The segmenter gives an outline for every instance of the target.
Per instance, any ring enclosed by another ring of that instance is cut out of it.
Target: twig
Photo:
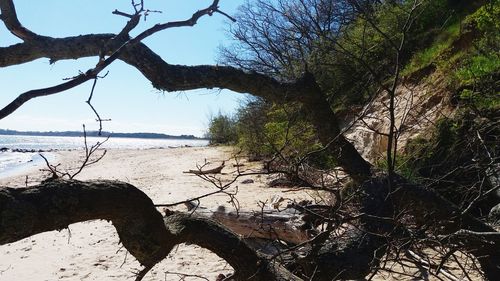
[[[200,275],[190,274],[176,272],[170,271],[166,271],[165,274],[165,281],[167,275],[176,275],[180,277],[181,279],[179,280],[186,280],[184,279],[188,277],[202,279],[207,281],[211,281],[209,279]]]
[[[85,146],[85,158],[82,164],[75,173],[69,176],[70,179],[72,179],[82,172],[84,168],[89,166],[98,162],[106,155],[107,151],[108,150],[104,150],[102,154],[95,159],[91,161],[91,156],[105,143],[109,140],[110,136],[107,137],[104,141],[100,142],[98,142],[89,148],[87,142],[87,136],[85,128],[85,125],[83,125],[84,142]]]
[[[126,17],[129,18],[133,18],[134,16],[134,15],[119,11],[116,9],[111,13],[113,14]]]
[[[99,126],[98,135],[101,136],[102,128],[102,122],[105,121],[111,121],[111,119],[101,119],[101,118],[97,111],[92,104],[91,101],[93,97],[96,85],[99,78],[104,78],[109,74],[109,70],[105,75],[101,76],[97,76],[95,77],[88,100],[86,102],[90,107],[98,118],[95,120],[99,122]]]

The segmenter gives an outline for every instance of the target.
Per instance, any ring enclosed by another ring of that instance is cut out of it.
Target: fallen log
[[[56,179],[56,180],[46,181],[36,186],[25,188],[16,188],[0,187],[0,245],[11,243],[36,234],[48,231],[64,229],[73,223],[98,219],[111,220],[116,229],[121,242],[140,263],[145,266],[152,266],[165,257],[175,245],[169,242],[174,237],[164,228],[162,215],[157,212],[150,198],[138,189],[127,183],[115,181],[98,181],[86,182]]]
[[[136,280],[140,280],[153,266],[167,256],[176,245],[182,243],[195,244],[210,250],[226,260],[235,270],[231,280],[241,280],[300,281],[300,279],[276,263],[268,261],[258,253],[236,234],[214,221],[194,216],[181,214],[172,214],[164,218],[157,211],[151,199],[138,189],[130,184],[116,181],[96,181],[82,182],[74,180],[58,180],[44,182],[36,186],[25,188],[0,187],[0,245],[10,243],[43,232],[62,229],[73,223],[98,219],[111,220],[116,229],[122,244],[145,268],[137,275]]]
[[[220,206],[216,209],[207,209],[200,207],[193,213],[198,216],[214,220],[225,226],[244,238],[261,238],[271,240],[278,240],[292,244],[298,244],[310,240],[315,233],[314,229],[310,228],[303,214],[294,209],[290,208],[281,211],[275,210],[269,210],[250,212],[227,212],[224,206]]]
[[[222,173],[221,172],[222,170],[225,166],[225,161],[223,161],[220,166],[217,167],[212,169],[202,170],[201,169],[195,170],[191,170],[185,171],[182,173],[189,173],[197,175],[214,174]]]

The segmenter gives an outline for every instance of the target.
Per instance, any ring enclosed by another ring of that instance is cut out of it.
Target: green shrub
[[[404,76],[410,75],[415,72],[433,63],[439,63],[441,59],[440,56],[447,50],[451,47],[453,42],[460,36],[460,22],[456,20],[452,20],[449,24],[445,29],[439,31],[438,35],[434,36],[434,42],[428,47],[418,51],[412,56],[410,60],[403,69],[402,74]]]
[[[210,144],[233,144],[237,142],[236,126],[235,121],[230,117],[219,112],[217,116],[213,117],[209,120],[209,124],[208,131],[206,136],[209,140]]]
[[[497,54],[479,54],[468,58],[466,63],[455,72],[456,76],[460,80],[461,84],[472,84],[477,82],[483,79],[487,76],[500,71],[500,56]]]
[[[455,85],[459,88],[458,97],[462,103],[477,111],[496,109],[500,108],[500,95],[499,90],[500,86],[498,80],[500,74],[500,1],[495,0],[481,7],[474,13],[467,17],[465,21],[467,28],[476,33],[471,49],[466,52],[461,61],[457,66],[452,73]]]
[[[236,115],[235,120],[237,131],[237,145],[250,156],[253,158],[269,158],[278,153],[284,159],[290,164],[297,162],[305,156],[308,155],[306,161],[311,164],[323,167],[333,167],[335,161],[326,153],[322,152],[309,154],[312,151],[320,150],[321,146],[318,140],[313,127],[303,113],[300,106],[293,104],[278,105],[266,102],[261,99],[250,99],[240,106]]]
[[[267,138],[265,134],[265,125],[268,121],[267,112],[271,105],[259,98],[253,98],[248,100],[239,107],[236,114],[236,119],[237,135],[238,139],[237,143],[240,148],[253,157],[257,158],[271,154],[270,148],[265,145]]]

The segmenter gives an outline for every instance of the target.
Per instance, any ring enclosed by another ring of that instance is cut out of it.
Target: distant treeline
[[[202,139],[191,135],[182,135],[176,136],[164,134],[154,133],[114,133],[105,131],[101,131],[101,136],[110,136],[116,138],[135,138],[158,139]],[[47,132],[31,131],[21,131],[0,129],[0,135],[12,135],[35,136],[48,136],[71,137],[78,137],[83,136],[83,132],[79,131],[65,131],[57,132],[51,131]],[[87,131],[86,134],[90,137],[95,137],[99,136],[98,131]]]

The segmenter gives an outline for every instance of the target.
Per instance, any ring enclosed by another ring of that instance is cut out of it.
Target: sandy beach
[[[43,233],[9,244],[0,246],[0,280],[134,280],[134,274],[140,267],[139,263],[121,246],[114,227],[106,221],[90,221],[71,225],[68,229]],[[151,198],[155,204],[166,204],[186,200],[216,190],[214,186],[196,176],[183,172],[209,161],[215,167],[226,159],[226,167],[223,171],[225,179],[230,179],[237,168],[233,168],[234,160],[230,160],[233,152],[230,147],[188,147],[180,148],[133,150],[108,150],[107,155],[98,163],[85,169],[76,179],[82,180],[101,179],[113,179],[128,182],[139,188]],[[180,280],[178,273],[198,275],[214,281],[218,274],[231,272],[230,266],[224,261],[207,250],[191,245],[180,245],[169,257],[159,264],[146,276],[143,280]],[[284,193],[280,189],[266,187],[268,179],[266,175],[250,177],[255,182],[248,184],[240,183],[249,177],[239,178],[233,186],[238,187],[237,198],[243,210],[259,210],[258,202],[268,200],[274,196],[304,198],[308,194]],[[44,173],[39,170],[42,166],[13,177],[0,179],[0,186],[24,187],[27,174],[29,184],[35,184],[44,178]],[[61,163],[61,169],[78,167],[83,155],[83,151],[63,151],[56,154],[55,164]],[[201,201],[201,206],[210,208],[223,205],[231,209],[227,196],[215,195]],[[245,163],[244,169],[260,169],[260,163]],[[199,278],[187,278],[181,280],[204,280]]]
[[[107,221],[100,220],[73,224],[67,229],[42,233],[13,243],[0,246],[0,281],[24,280],[29,281],[76,280],[134,280],[134,273],[141,269],[139,264],[120,243],[115,228]],[[226,160],[226,165],[221,174],[223,182],[232,179],[236,173],[234,151],[229,147],[183,147],[181,148],[149,149],[110,149],[104,158],[96,164],[88,167],[76,178],[80,180],[105,179],[119,180],[135,185],[150,197],[155,204],[168,204],[182,201],[215,191],[216,187],[194,175],[182,172],[196,168],[206,162],[211,163],[205,168],[216,167]],[[232,272],[232,268],[223,260],[209,251],[196,246],[181,244],[169,256],[151,270],[143,280],[151,281],[204,280],[215,280],[220,273],[226,274]],[[266,175],[255,175],[238,178],[234,184],[234,189],[238,191],[236,196],[242,211],[260,211],[259,202],[270,202],[272,198],[280,196],[286,199],[317,199],[318,194],[311,192],[288,192],[284,189],[266,187],[271,179]],[[0,178],[0,186],[24,187],[28,175],[28,185],[35,185],[48,176],[46,172],[39,171],[43,165],[12,177]],[[84,155],[83,151],[61,151],[55,153],[52,165],[61,163],[59,170],[79,167]],[[380,273],[374,280],[416,280],[406,274],[421,278],[436,279],[415,269],[402,269],[397,266],[393,270],[401,270],[405,275],[394,274],[390,276]],[[201,200],[200,207],[213,208],[224,206],[228,212],[234,210],[226,195],[217,194]],[[237,162],[244,164],[241,170],[256,171],[262,168],[262,163],[250,162],[242,159]],[[452,264],[451,271],[461,276],[460,269]],[[482,280],[472,272],[473,280]],[[176,273],[188,274],[197,277],[187,277]],[[178,210],[186,211],[185,207],[181,205]],[[250,178],[252,183],[242,183]]]

